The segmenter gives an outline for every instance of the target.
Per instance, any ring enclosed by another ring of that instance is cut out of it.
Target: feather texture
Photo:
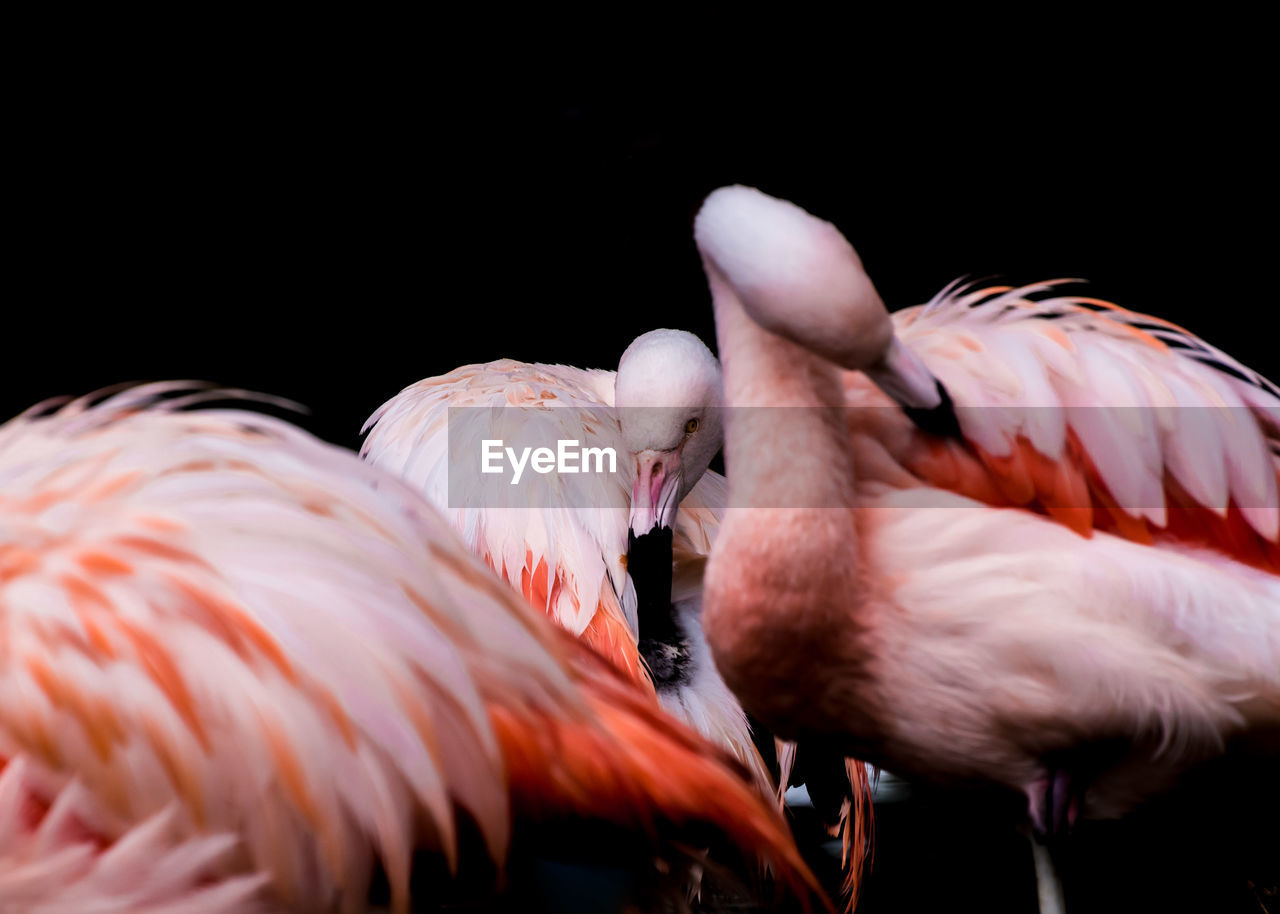
[[[1032,818],[1043,824],[1044,785],[1075,779],[1073,798],[1054,788],[1057,827],[1075,815],[1116,816],[1175,783],[1185,769],[1226,754],[1274,751],[1280,724],[1280,581],[1273,548],[1277,389],[1268,381],[1177,327],[1097,300],[1056,295],[1057,283],[971,291],[952,286],[927,305],[890,316],[833,227],[747,187],[714,191],[694,224],[714,304],[730,414],[725,447],[735,501],[768,506],[728,513],[707,566],[703,622],[719,666],[743,704],[783,736],[819,733],[893,771],[945,782],[994,782],[1032,797]],[[910,410],[954,410],[953,422],[920,421]],[[943,393],[931,407],[921,374]],[[875,384],[885,370],[903,374],[902,383]],[[785,226],[797,227],[785,244],[775,240]],[[892,392],[916,398],[900,406]]]
[[[565,438],[626,453],[615,405],[614,372],[504,360],[459,368],[447,374],[415,383],[379,408],[368,421],[362,455],[414,484],[451,519],[469,547],[525,597],[647,689],[653,687],[637,648],[636,592],[626,568],[627,519],[635,467],[628,460],[619,461],[618,473],[569,492],[562,478],[550,477],[549,487],[530,504],[529,496],[485,483],[461,455],[478,455],[482,438],[550,442]],[[753,743],[746,715],[717,672],[701,634],[701,592],[704,569],[729,501],[724,476],[707,471],[679,505],[674,531],[673,605],[692,650],[692,678],[658,693],[663,708],[730,752],[751,770],[763,794],[784,793],[788,768],[778,789]],[[861,762],[848,767],[852,815],[841,822],[844,835],[853,834],[846,885],[852,906],[869,844],[870,784]],[[678,402],[679,394],[671,391],[668,402]]]
[[[535,497],[525,487],[494,485],[478,477],[478,461],[460,459],[458,455],[479,455],[483,438],[548,442],[565,439],[626,454],[614,405],[614,372],[502,360],[458,369],[411,385],[375,412],[365,426],[368,435],[361,452],[370,462],[396,473],[421,490],[452,521],[468,546],[529,601],[648,689],[653,687],[637,649],[638,629],[635,588],[626,569],[627,529],[634,465],[619,459],[616,473],[572,478],[552,473]],[[728,498],[723,476],[708,471],[682,502],[674,529],[675,575],[673,599],[690,625],[697,627],[702,572]],[[664,708],[733,752],[772,791],[771,782],[754,747],[744,713],[716,675],[708,657],[697,683],[663,696]]]
[[[375,861],[386,871],[395,911],[408,910],[410,854],[426,848],[456,866],[462,810],[501,867],[514,814],[577,812],[649,830],[701,820],[721,827],[748,851],[765,854],[792,885],[812,883],[778,819],[724,755],[646,706],[589,652],[522,606],[460,543],[433,508],[395,478],[278,420],[238,410],[183,411],[183,385],[157,385],[25,414],[0,428],[0,895],[42,911],[73,911],[90,898],[103,910],[208,911],[263,909],[363,911]],[[659,761],[673,770],[658,784],[640,770]]]
[[[1277,499],[1280,392],[1266,379],[1178,326],[1092,298],[1055,294],[1062,280],[1019,288],[947,289],[928,304],[894,314],[898,334],[952,395],[965,441],[931,442],[903,461],[925,480],[993,503],[1025,506],[1059,519],[1085,536],[1097,528],[1142,542],[1170,539],[1214,548],[1257,567],[1280,571],[1280,503]]]

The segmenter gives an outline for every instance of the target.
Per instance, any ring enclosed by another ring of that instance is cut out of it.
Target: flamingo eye
[[[684,429],[687,434],[692,434],[698,429],[699,421],[697,418],[690,418],[685,424]]]

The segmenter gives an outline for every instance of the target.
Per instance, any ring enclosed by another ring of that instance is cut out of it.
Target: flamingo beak
[[[874,365],[864,370],[870,379],[901,406],[907,409],[928,410],[938,407],[942,401],[938,382],[919,357],[894,338],[890,343],[883,357]]]
[[[677,496],[680,484],[680,448],[663,451],[648,449],[637,453],[630,516],[630,529],[637,536],[642,536],[655,529],[669,528],[673,526],[679,503]]]
[[[895,338],[880,361],[864,370],[868,377],[883,391],[898,403],[916,426],[931,435],[961,439],[963,435],[953,403],[945,387],[932,374],[922,360]]]

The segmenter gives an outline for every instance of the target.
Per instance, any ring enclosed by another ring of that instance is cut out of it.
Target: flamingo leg
[[[1033,830],[1031,842],[1036,873],[1037,890],[1040,914],[1065,914],[1065,904],[1061,881],[1053,854],[1074,825],[1079,813],[1080,803],[1079,789],[1070,774],[1064,769],[1054,768],[1043,778],[1038,779],[1027,786],[1028,808]]]
[[[1038,838],[1033,837],[1031,841],[1036,874],[1038,902],[1040,914],[1065,914],[1066,910],[1061,882],[1049,846]]]
[[[1029,813],[1035,832],[1047,842],[1055,841],[1066,836],[1074,825],[1079,813],[1080,805],[1079,790],[1070,774],[1065,769],[1053,769],[1050,774],[1031,783],[1025,789],[1028,800]]]

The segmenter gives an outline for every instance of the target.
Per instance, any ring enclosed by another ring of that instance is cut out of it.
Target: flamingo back
[[[1016,288],[1002,286],[972,290],[949,287],[927,304],[894,314],[899,339],[918,355],[951,395],[963,440],[937,438],[920,432],[903,463],[925,481],[993,505],[1026,507],[1049,516],[1087,537],[1097,529],[1147,544],[1172,541],[1203,545],[1270,572],[1280,571],[1280,504],[1277,499],[1280,446],[1280,392],[1270,381],[1176,325],[1093,298],[1054,294],[1063,280]]]
[[[537,488],[497,485],[479,478],[472,463],[456,456],[481,454],[481,440],[578,440],[583,448],[611,448],[618,456],[626,453],[614,407],[614,372],[504,360],[466,367],[412,384],[377,410],[367,422],[362,456],[417,486],[452,521],[468,547],[533,604],[640,683],[650,682],[636,646],[638,627],[635,588],[626,570],[627,522],[634,468],[626,459],[618,459],[616,473],[584,474],[569,480],[557,473],[544,478]],[[677,547],[690,566],[682,578],[692,580],[708,552],[725,500],[723,478],[709,472],[686,498],[677,518]]]
[[[461,827],[477,831],[490,858],[503,865],[514,816],[580,814],[657,834],[660,826],[698,821],[716,824],[751,853],[762,853],[795,886],[812,882],[780,822],[728,757],[656,711],[588,650],[523,607],[463,546],[437,512],[403,482],[279,420],[238,409],[177,410],[202,395],[170,397],[181,385],[153,385],[51,411],[37,408],[0,428],[0,895],[8,901],[72,909],[90,899],[102,910],[241,910],[252,901],[273,909],[363,911],[375,863],[386,872],[394,911],[409,909],[411,857],[424,848],[457,868]]]

